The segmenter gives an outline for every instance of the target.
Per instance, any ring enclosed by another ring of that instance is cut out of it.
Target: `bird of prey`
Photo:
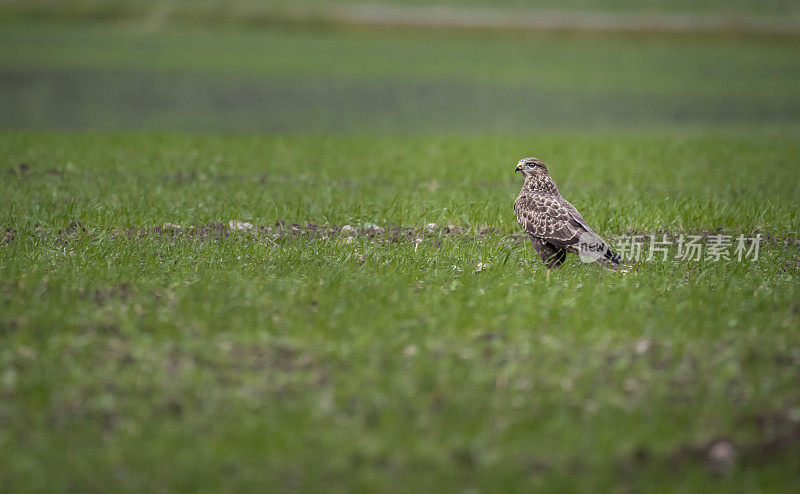
[[[549,269],[560,266],[565,260],[567,252],[579,254],[583,262],[596,262],[612,270],[619,270],[621,263],[620,257],[612,251],[608,246],[588,225],[576,208],[561,196],[544,163],[537,158],[529,157],[521,160],[517,163],[515,172],[521,172],[525,179],[521,191],[514,204],[514,208],[519,222],[528,235],[535,249]]]

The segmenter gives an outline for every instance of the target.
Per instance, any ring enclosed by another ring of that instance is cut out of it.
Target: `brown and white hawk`
[[[518,161],[515,171],[523,174],[525,180],[520,193],[513,205],[519,222],[529,236],[535,249],[549,268],[558,267],[565,261],[567,252],[579,254],[584,262],[597,262],[612,270],[620,269],[621,260],[589,226],[575,207],[561,196],[544,163],[537,158],[529,157]]]

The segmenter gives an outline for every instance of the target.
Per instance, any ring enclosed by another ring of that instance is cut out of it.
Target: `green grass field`
[[[313,138],[129,136],[5,134],[1,152],[9,166],[3,172],[1,225],[8,227],[0,255],[2,323],[1,479],[12,489],[100,490],[111,481],[126,490],[319,489],[337,486],[343,490],[487,489],[653,487],[649,482],[671,471],[663,489],[715,487],[788,488],[797,483],[800,354],[797,219],[798,142],[792,138],[576,136],[521,138]],[[516,159],[531,149],[552,158],[552,175],[599,232],[610,237],[629,231],[772,233],[757,262],[651,262],[624,276],[573,260],[548,278],[529,244],[518,242],[511,204],[520,184],[511,173]],[[358,234],[231,231],[226,227],[198,227],[233,220],[274,227],[276,221],[353,226]],[[739,456],[720,478],[705,449],[719,437],[735,443]],[[424,230],[429,222],[466,227],[460,234]],[[371,223],[387,230],[382,235],[358,231]],[[410,237],[389,235],[397,227],[411,227]]]
[[[0,483],[2,492],[206,491],[349,492],[706,491],[791,492],[800,484],[800,216],[800,72],[796,41],[717,39],[476,35],[343,30],[168,27],[153,31],[135,25],[5,22],[0,30],[0,257]],[[670,260],[643,262],[622,275],[572,259],[549,276],[517,225],[512,206],[522,180],[512,172],[519,157],[543,157],[562,193],[600,234],[614,242],[627,234],[763,236],[758,260]]]

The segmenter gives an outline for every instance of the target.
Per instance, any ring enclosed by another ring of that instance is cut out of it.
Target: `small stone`
[[[628,378],[624,380],[623,386],[626,392],[631,393],[635,392],[639,389],[639,385],[638,383],[635,379],[631,378]]]
[[[635,352],[637,355],[641,355],[645,353],[649,350],[651,346],[651,342],[647,339],[642,339],[637,341],[635,348]]]
[[[719,473],[723,473],[731,468],[734,464],[738,456],[738,452],[736,447],[731,441],[724,439],[718,439],[710,444],[707,451],[708,457],[712,468]]]
[[[249,230],[253,228],[253,224],[245,222],[240,222],[235,220],[231,220],[228,225],[231,230]]]

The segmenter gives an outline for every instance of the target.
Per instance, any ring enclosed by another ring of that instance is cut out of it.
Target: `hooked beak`
[[[521,171],[522,169],[521,165],[518,162],[517,166],[516,164],[515,173]]]

